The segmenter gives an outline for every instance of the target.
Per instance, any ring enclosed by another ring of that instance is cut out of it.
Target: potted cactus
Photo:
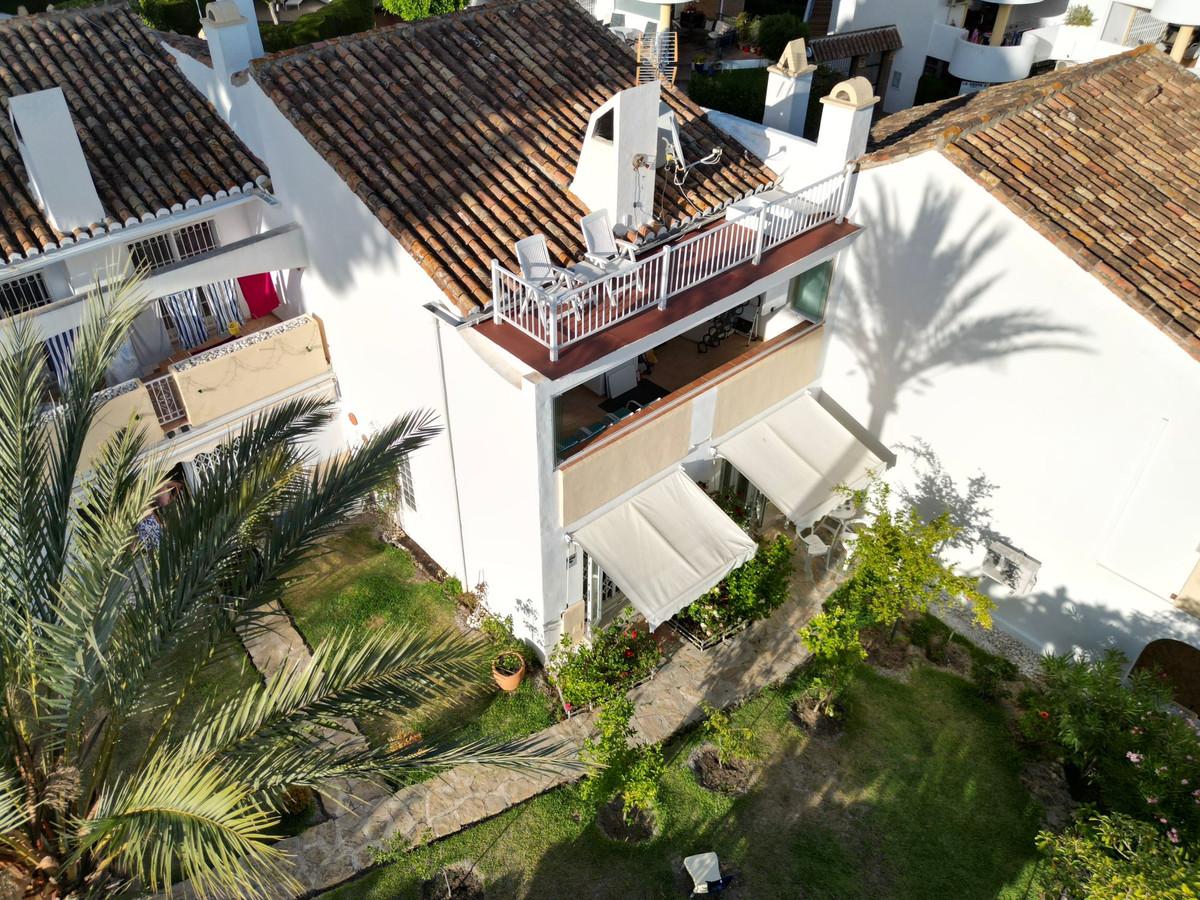
[[[518,651],[509,649],[501,652],[495,657],[492,667],[492,673],[495,680],[500,689],[507,692],[512,692],[517,690],[523,680],[526,670],[526,665],[523,657]]]

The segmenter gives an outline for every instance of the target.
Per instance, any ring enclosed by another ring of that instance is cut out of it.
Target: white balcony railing
[[[841,172],[767,203],[746,214],[706,230],[641,259],[634,264],[572,288],[553,292],[544,290],[493,262],[493,316],[497,322],[508,323],[547,348],[552,361],[557,360],[560,350],[652,307],[666,308],[670,298],[741,264],[758,264],[764,252],[825,223],[844,218],[848,197],[846,172]]]

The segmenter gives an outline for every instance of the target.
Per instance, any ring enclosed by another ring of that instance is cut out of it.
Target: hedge
[[[184,35],[197,36],[200,30],[200,15],[195,0],[141,0],[140,9],[143,16],[153,28],[164,31],[169,31]]]
[[[374,0],[333,0],[320,10],[301,16],[296,21],[278,24],[259,23],[265,50],[269,53],[368,30],[374,27]]]
[[[789,14],[776,14],[763,17],[756,22],[756,42],[763,56],[773,62],[778,60],[789,42],[798,38],[808,38],[809,30],[807,25],[800,16]]]
[[[761,122],[765,106],[768,72],[766,68],[732,69],[720,71],[713,75],[704,75],[693,71],[688,84],[688,92],[691,99],[701,106],[728,113],[755,122]]]

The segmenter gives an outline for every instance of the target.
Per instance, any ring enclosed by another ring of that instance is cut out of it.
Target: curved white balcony
[[[1034,61],[1034,43],[1029,41],[1015,46],[995,46],[973,43],[963,38],[956,43],[949,65],[950,74],[965,81],[993,84],[1017,81],[1027,77]]]

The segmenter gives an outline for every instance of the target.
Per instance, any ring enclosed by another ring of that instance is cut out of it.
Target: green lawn
[[[420,883],[445,863],[474,859],[492,898],[662,898],[686,896],[680,870],[683,856],[711,849],[739,874],[735,898],[983,898],[1032,896],[1038,810],[1018,781],[1020,760],[998,707],[980,700],[965,681],[944,672],[922,668],[905,684],[868,672],[850,693],[845,735],[837,739],[809,738],[792,724],[787,709],[794,687],[767,691],[738,711],[735,718],[753,725],[766,749],[758,782],[751,794],[735,800],[700,789],[685,761],[698,740],[693,734],[668,746],[661,836],[640,848],[612,843],[600,835],[587,816],[578,817],[575,789],[560,789],[453,837],[410,853],[401,852],[387,865],[329,895],[336,898],[416,898]]]
[[[372,526],[364,525],[352,528],[329,543],[327,552],[306,567],[303,580],[288,591],[283,601],[305,639],[313,646],[326,636],[346,628],[367,629],[390,625],[414,625],[431,633],[454,629],[455,601],[445,595],[439,584],[424,577],[408,553],[376,540]],[[367,736],[379,744],[413,732],[455,740],[519,738],[538,731],[554,722],[549,700],[527,679],[516,693],[508,696],[496,690],[433,713],[418,712],[403,719],[391,715],[359,722]]]

